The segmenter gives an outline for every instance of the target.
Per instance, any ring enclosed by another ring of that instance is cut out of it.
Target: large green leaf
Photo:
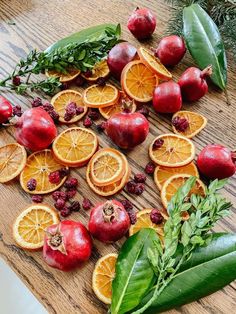
[[[222,288],[231,282],[236,279],[236,234],[215,234],[208,245],[195,250],[190,260],[184,264],[179,272],[162,293],[157,298],[149,309],[145,313],[149,314],[162,312],[191,302],[197,300],[214,292]],[[146,303],[152,297],[152,290],[145,297],[139,306],[140,307]]]
[[[116,265],[116,275],[112,285],[112,295],[111,314],[119,314],[126,313],[136,307],[147,292],[154,283],[155,275],[147,257],[147,249],[149,248],[153,249],[154,241],[159,239],[156,233],[153,229],[143,229],[132,236],[125,242],[120,251]]]
[[[227,64],[226,55],[223,43],[218,29],[216,25],[209,15],[197,4],[193,4],[190,6],[185,8],[183,12],[183,31],[186,42],[188,49],[192,56],[195,61],[202,70],[211,64],[213,69],[213,73],[211,77],[212,81],[220,88],[223,90],[225,89],[227,82]]]
[[[103,35],[107,29],[110,29],[115,32],[117,25],[113,24],[102,24],[100,25],[99,25],[84,29],[78,32],[74,33],[67,37],[63,38],[55,43],[48,47],[45,52],[51,52],[55,50],[56,49],[64,47],[69,44],[72,43],[76,42],[77,43],[81,43],[85,41],[96,39]]]

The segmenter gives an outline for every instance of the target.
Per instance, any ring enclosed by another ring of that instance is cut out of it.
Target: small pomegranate
[[[89,260],[92,250],[92,241],[90,236],[86,228],[82,223],[70,220],[64,220],[57,225],[53,225],[48,228],[46,232],[43,249],[43,257],[46,263],[50,266],[58,269],[64,271],[69,271],[74,269],[79,266],[85,261]]]
[[[103,242],[107,243],[114,242],[118,240],[124,236],[128,230],[130,226],[130,220],[128,215],[124,207],[120,202],[115,200],[111,200],[104,203],[97,204],[92,210],[90,215],[89,226],[89,230],[92,236]]]
[[[180,37],[176,35],[173,35],[162,38],[156,50],[155,54],[165,66],[169,66],[172,67],[176,65],[181,61],[184,56],[186,52],[186,47],[183,38]]]
[[[197,160],[197,165],[201,173],[208,178],[213,179],[222,179],[227,178],[233,176],[236,171],[236,164],[235,166],[236,158],[236,153],[231,151],[223,145],[214,144],[210,144],[205,147],[200,153]]]
[[[137,54],[137,50],[134,46],[127,42],[123,42],[114,46],[110,51],[108,55],[107,63],[111,73],[115,78],[119,80],[121,75],[121,73],[126,64],[133,60]]]
[[[186,70],[181,76],[178,82],[180,86],[183,99],[190,102],[196,101],[203,97],[208,91],[208,85],[206,79],[206,78],[212,74],[212,66],[209,66],[202,71],[199,69],[195,67],[191,67]]]
[[[131,33],[139,40],[141,40],[149,38],[153,33],[156,27],[156,18],[155,16],[149,9],[145,8],[139,8],[137,7],[132,13],[129,18],[127,26]]]
[[[52,119],[46,111],[39,107],[27,109],[19,119],[15,125],[16,129],[15,135],[18,143],[24,146],[32,151],[36,151],[40,150],[45,149],[49,146],[57,135],[57,130],[55,125]]]
[[[153,106],[156,112],[165,113],[174,113],[180,110],[182,106],[182,99],[180,87],[178,84],[173,81],[169,81],[161,84],[156,87],[154,91],[153,100]]]
[[[11,104],[7,99],[2,96],[0,96],[0,124],[8,122],[8,119],[12,116],[13,112],[13,108]]]

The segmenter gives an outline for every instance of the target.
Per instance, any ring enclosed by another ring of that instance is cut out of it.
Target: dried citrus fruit
[[[159,190],[161,190],[162,187],[166,180],[170,178],[172,176],[176,174],[186,174],[194,176],[199,177],[199,174],[196,165],[192,162],[182,167],[171,167],[157,166],[154,173],[154,180]]]
[[[49,77],[54,77],[59,78],[60,82],[64,83],[67,82],[71,81],[77,77],[80,73],[81,71],[77,69],[71,69],[67,70],[67,73],[61,73],[57,71],[53,70],[49,70],[45,72],[46,76]]]
[[[174,114],[172,118],[172,126],[174,133],[182,135],[188,138],[191,138],[198,134],[206,125],[207,123],[207,119],[203,116],[197,113],[189,111],[179,111]],[[183,124],[184,122],[186,126],[187,127],[182,128]]]
[[[126,103],[126,108],[130,110],[131,113],[135,112],[137,107],[135,101],[130,99],[124,92],[120,92],[121,95],[120,96],[118,100],[114,105],[106,107],[100,108],[99,109],[99,110],[101,114],[105,119],[109,119],[114,114],[122,112],[124,109],[124,100]]]
[[[159,236],[163,237],[164,236],[163,227],[164,229],[164,224],[165,222],[168,218],[167,214],[163,211],[161,211],[161,213],[164,219],[162,223],[160,224],[156,224],[151,221],[150,216],[152,209],[143,209],[137,213],[137,220],[135,224],[130,227],[129,231],[129,235],[131,236],[143,228],[151,228],[155,230]]]
[[[82,100],[82,95],[77,91],[67,89],[69,90],[64,90],[58,93],[51,99],[51,103],[59,115],[59,121],[66,124],[73,123],[80,120],[87,112],[88,109],[84,104]],[[75,104],[77,108],[79,107],[83,108],[83,112],[82,112],[71,117],[71,118],[68,122],[64,119],[66,111],[66,107],[71,103]]]
[[[57,136],[53,143],[52,148],[55,157],[57,161],[64,165],[72,167],[77,167],[85,165],[93,155],[97,149],[98,145],[98,140],[96,134],[92,131],[88,129],[77,127],[67,129]]]
[[[119,97],[119,93],[118,89],[114,86],[110,84],[106,84],[105,86],[100,86],[96,84],[89,87],[84,91],[83,96],[83,100],[84,104],[88,107],[97,108],[101,108],[103,107],[110,106],[116,103]]]
[[[139,102],[147,102],[151,100],[153,96],[153,92],[155,88],[158,84],[158,79],[154,73],[142,62],[138,60],[139,61],[134,61],[130,62],[126,65],[122,71],[121,78],[121,82],[122,88],[128,96],[135,100]]]
[[[165,134],[161,135],[154,139],[149,148],[149,154],[151,159],[157,164],[162,166],[171,167],[178,167],[186,165],[191,162],[194,158],[195,154],[195,149],[194,145],[191,140],[190,140],[185,137],[179,135],[173,134]]]
[[[27,154],[25,148],[19,144],[17,143],[13,143],[0,147],[0,183],[4,183],[9,181],[13,179],[19,175],[25,166],[27,158]]]
[[[13,228],[13,236],[17,244],[23,249],[36,250],[40,249],[43,245],[44,239],[45,229],[53,224],[59,223],[59,218],[57,213],[55,210],[44,204],[34,204],[25,209],[17,218],[14,223]]]
[[[94,82],[99,78],[102,77],[104,78],[108,76],[109,74],[109,68],[106,60],[103,60],[94,65],[93,69],[91,71],[91,75],[89,76],[87,76],[83,74],[81,74],[87,81]]]
[[[98,260],[96,264],[93,272],[92,283],[92,287],[94,292],[98,298],[100,300],[106,304],[111,304],[112,288],[112,280],[114,279],[115,275],[115,267],[118,255],[114,253],[111,253],[104,256]]]
[[[118,151],[114,149],[110,148],[104,148],[95,153],[91,160],[90,164],[91,176],[93,183],[98,186],[103,186],[111,184],[121,179],[124,174],[125,170],[124,165],[124,160],[121,153]]]
[[[161,199],[164,207],[167,208],[168,204],[171,199],[182,185],[191,177],[191,175],[183,174],[179,174],[171,177],[167,180],[165,182],[161,190]],[[199,194],[197,195],[205,196],[205,186],[201,180],[197,179],[196,183],[192,190],[191,190],[189,195],[194,194]]]
[[[20,183],[23,189],[27,192],[33,194],[44,194],[49,193],[57,189],[65,182],[66,178],[65,176],[58,184],[51,183],[49,180],[49,175],[50,173],[61,169],[62,166],[55,159],[51,150],[49,149],[36,152],[30,155],[27,159],[26,165],[20,175]],[[27,188],[27,184],[30,179],[36,179],[36,186],[35,190],[31,191]]]
[[[141,47],[138,49],[138,53],[141,60],[147,67],[157,75],[160,79],[165,80],[170,80],[172,77],[172,75],[165,67],[160,61],[157,57],[155,57],[153,53],[149,50],[143,47]]]

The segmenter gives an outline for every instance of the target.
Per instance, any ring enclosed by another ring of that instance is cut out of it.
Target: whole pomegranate
[[[127,42],[123,42],[114,46],[110,51],[108,55],[107,63],[111,73],[115,78],[119,80],[121,75],[121,73],[125,65],[134,59],[137,53],[137,49],[134,46]]]
[[[141,40],[149,38],[153,33],[156,27],[156,18],[155,16],[149,9],[145,8],[139,8],[137,7],[132,13],[129,18],[128,21],[127,26],[131,33],[139,40]]]
[[[171,67],[176,65],[181,61],[184,56],[186,52],[186,47],[183,38],[180,37],[176,35],[173,35],[162,38],[156,50],[155,54],[165,66],[171,66]]]
[[[200,153],[197,160],[197,165],[201,173],[207,177],[211,179],[222,179],[227,178],[233,176],[236,171],[236,164],[235,166],[236,158],[236,154],[231,152],[229,149],[221,145],[215,144],[210,144],[205,147]]]
[[[8,119],[12,116],[13,112],[13,108],[11,104],[7,99],[2,96],[0,96],[0,124],[8,122]]]
[[[125,209],[121,203],[115,200],[111,200],[104,203],[97,204],[92,210],[90,215],[89,226],[89,230],[92,236],[103,242],[107,243],[114,242],[118,240],[124,236],[128,230],[130,226],[130,220],[128,215]]]
[[[121,148],[126,149],[130,149],[142,143],[146,138],[148,134],[149,130],[149,123],[147,119],[146,119],[144,115],[138,112],[132,113],[128,109],[124,109],[124,111],[120,113],[115,114],[109,118],[106,124],[106,130],[107,134],[115,144]]]
[[[208,91],[208,85],[206,79],[206,78],[212,74],[212,68],[213,67],[209,66],[202,71],[199,69],[195,67],[191,67],[184,72],[181,76],[178,82],[180,86],[183,99],[190,102],[196,101],[203,97]]]
[[[180,87],[178,84],[173,81],[169,81],[161,84],[156,87],[154,91],[153,98],[153,106],[156,112],[165,113],[174,113],[180,110],[182,106],[182,99]]]
[[[55,125],[52,119],[48,113],[43,109],[39,107],[29,109],[24,112],[15,125],[16,129],[15,135],[18,143],[24,146],[32,151],[36,151],[40,150],[45,149],[49,146],[57,135],[57,130]]]
[[[52,225],[47,229],[44,241],[43,252],[43,257],[46,263],[50,266],[58,269],[64,271],[69,271],[74,269],[82,264],[82,262],[86,261],[90,258],[92,250],[92,241],[90,236],[86,228],[82,223],[70,220],[65,220],[56,225]]]

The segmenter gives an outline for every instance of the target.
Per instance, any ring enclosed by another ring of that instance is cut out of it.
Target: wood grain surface
[[[129,13],[137,6],[147,6],[157,14],[157,26],[152,41],[145,44],[149,46],[155,46],[164,33],[170,10],[168,6],[161,0],[130,1],[122,0],[23,0],[0,0],[0,78],[4,77],[11,70],[20,57],[24,57],[32,48],[44,49],[58,39],[88,26],[106,22],[121,23],[123,31],[123,37],[137,46],[141,45],[127,32],[126,24]],[[0,186],[0,254],[18,275],[50,313],[67,314],[79,313],[86,314],[107,313],[107,307],[96,298],[91,289],[91,278],[95,261],[103,255],[115,251],[120,248],[122,241],[112,245],[104,245],[95,240],[92,258],[84,267],[71,273],[63,273],[48,267],[43,261],[41,252],[32,253],[22,250],[15,245],[12,236],[12,225],[15,218],[25,207],[31,203],[31,197],[20,188],[19,181],[13,182]],[[229,104],[224,93],[211,86],[208,95],[198,102],[192,105],[184,105],[184,109],[188,109],[204,114],[208,119],[207,127],[193,140],[196,146],[197,153],[208,143],[221,143],[232,149],[236,146],[236,133],[235,122],[236,114],[235,65],[229,59],[229,73],[228,92]],[[221,314],[236,313],[236,284],[232,283],[222,290],[206,298],[167,313],[212,314]],[[144,143],[127,154],[128,160],[132,169],[132,174],[142,171],[148,160],[148,147],[153,138],[162,133],[171,132],[170,115],[156,115],[152,111],[149,120],[151,125],[148,137]],[[142,196],[134,197],[124,191],[116,198],[131,200],[137,210],[149,207],[157,207],[161,206],[159,194],[151,176],[146,183],[146,189]],[[236,231],[236,177],[230,180],[223,193],[233,202],[232,214],[223,220],[216,226],[215,231]],[[78,190],[77,199],[81,201],[84,196],[89,196],[94,204],[102,199],[95,195],[89,188],[85,180],[85,167],[80,169],[73,169],[72,175],[78,177],[80,184]],[[25,108],[30,107],[30,101],[36,95],[22,96],[0,90],[0,94],[4,95],[15,104],[19,104]],[[0,145],[15,141],[13,128],[0,129]],[[185,69],[193,64],[191,57],[187,54],[182,63],[173,70],[174,79],[178,78]],[[87,225],[89,213],[83,210],[71,216],[72,219],[79,220]],[[99,135],[101,147],[113,146],[109,139],[104,135]],[[52,204],[52,198],[49,196],[44,198],[46,203]]]

